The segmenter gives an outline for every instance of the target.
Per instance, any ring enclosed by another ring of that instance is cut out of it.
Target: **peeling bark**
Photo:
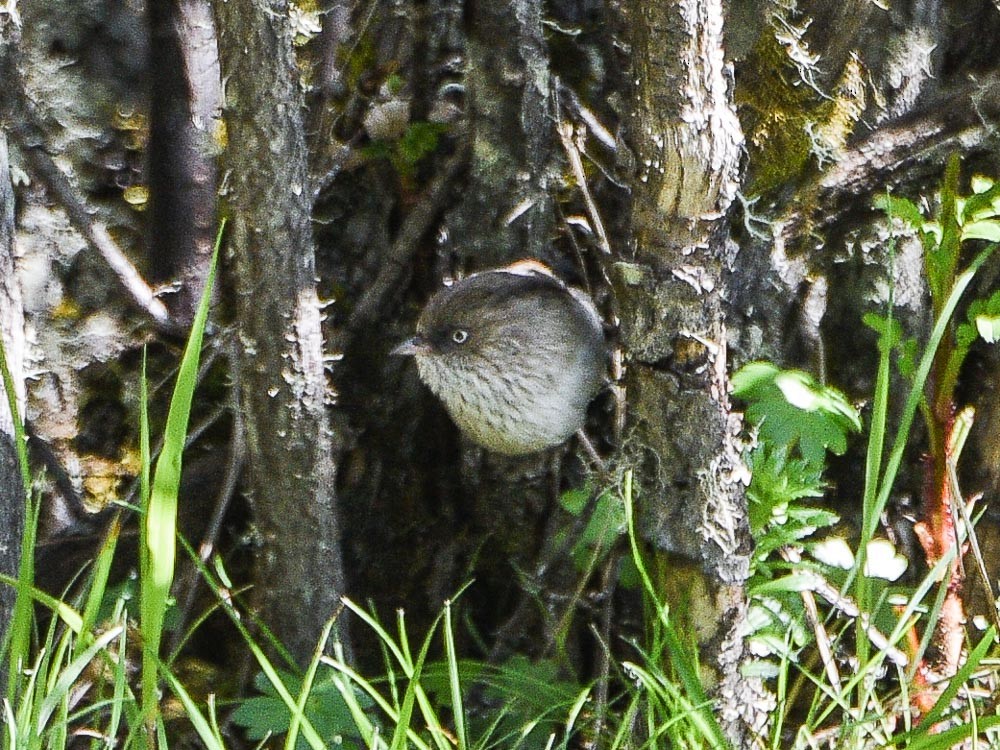
[[[628,365],[626,382],[631,436],[625,438],[643,467],[642,498],[645,536],[658,547],[694,562],[683,574],[678,568],[670,572],[675,584],[695,594],[691,607],[704,665],[712,670],[723,725],[736,748],[746,746],[767,719],[762,684],[739,676],[745,650],[740,634],[747,607],[742,587],[749,570],[750,543],[738,443],[739,417],[732,412],[728,397],[726,321],[723,306],[732,249],[727,236],[727,214],[738,187],[742,136],[733,107],[722,50],[723,3],[718,0],[650,4],[637,1],[629,4],[635,95],[628,122],[638,167],[632,223],[636,244],[633,262],[615,264],[613,277],[621,310],[621,332]]]
[[[287,3],[280,0],[238,4],[220,0],[213,5],[220,30],[220,53],[227,86],[226,119],[230,139],[225,158],[230,174],[231,246],[235,268],[237,333],[242,354],[237,379],[246,412],[247,457],[250,496],[260,534],[257,598],[265,621],[298,660],[310,655],[324,622],[335,613],[344,585],[334,488],[333,435],[326,412],[328,401],[320,307],[316,292],[309,184],[300,92],[292,50]]]

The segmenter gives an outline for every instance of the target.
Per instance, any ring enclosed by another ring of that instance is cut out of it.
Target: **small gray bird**
[[[538,261],[522,261],[508,267],[476,273],[437,293],[427,304],[417,323],[417,335],[396,347],[391,354],[414,356],[421,379],[443,402],[452,419],[474,441],[492,451],[509,455],[526,454],[558,445],[584,425],[587,406],[606,383],[606,347],[601,320],[592,302],[583,292],[569,287]]]

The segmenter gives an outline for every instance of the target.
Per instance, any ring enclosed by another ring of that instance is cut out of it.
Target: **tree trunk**
[[[11,178],[6,131],[0,128],[0,339],[3,343],[4,357],[15,391],[13,395],[23,420],[25,404],[25,385],[23,375],[24,333],[24,316],[20,287],[15,272],[14,252],[15,230],[15,198]],[[0,377],[0,573],[14,577],[18,576],[25,516],[25,489],[18,457],[13,417],[8,406],[10,395]],[[10,80],[13,64],[13,48],[19,41],[18,28],[14,26],[6,28],[0,23],[0,80]],[[0,641],[11,647],[8,629],[12,617],[16,596],[15,589],[5,584],[0,584]],[[0,116],[9,116],[12,106],[10,98],[0,94]],[[0,669],[0,693],[6,694],[8,670]]]
[[[22,361],[24,338],[24,324],[20,290],[14,271],[14,196],[10,176],[6,135],[0,130],[0,330],[6,363],[12,378],[21,418],[24,414],[25,394],[22,373]],[[14,577],[18,577],[24,521],[25,501],[24,484],[18,458],[12,415],[8,407],[8,395],[0,379],[0,573]],[[15,589],[5,584],[0,584],[0,641],[6,642],[16,596]],[[6,670],[0,670],[0,690],[5,690],[7,674]],[[0,57],[4,53],[0,46]]]
[[[264,619],[294,656],[302,660],[311,653],[324,622],[335,613],[344,585],[334,488],[333,436],[325,409],[330,397],[326,384],[321,312],[315,286],[315,266],[311,223],[311,192],[308,178],[301,95],[296,74],[286,1],[237,3],[219,0],[214,6],[220,34],[220,52],[227,95],[228,148],[225,157],[230,174],[231,246],[235,264],[237,332],[241,354],[237,379],[246,413],[250,498],[262,539],[258,563],[258,599]]]
[[[545,259],[551,257],[555,210],[551,199],[552,163],[555,131],[552,120],[549,60],[542,24],[542,0],[507,0],[503,2],[472,2],[469,14],[468,57],[469,117],[472,157],[469,186],[465,198],[449,216],[462,256],[475,259],[477,269],[493,267],[525,257]]]
[[[215,29],[208,0],[163,0],[149,3],[151,69],[155,70],[156,95],[151,98],[148,178],[151,188],[149,239],[153,282],[180,281],[180,289],[166,298],[176,321],[189,325],[201,296],[216,233],[217,158],[219,149],[222,87]]]
[[[743,584],[748,574],[750,546],[738,436],[741,421],[732,412],[728,397],[727,329],[723,305],[727,266],[733,252],[726,218],[738,186],[742,134],[734,110],[722,52],[723,7],[720,0],[649,3],[636,0],[628,6],[636,92],[628,122],[637,162],[632,223],[636,245],[633,261],[616,263],[614,277],[621,314],[621,334],[628,365],[626,383],[629,419],[642,473],[640,484],[645,536],[658,548],[688,560],[670,570],[668,602],[685,590],[695,600],[686,609],[696,614],[702,665],[712,669],[724,726],[735,746],[742,747],[765,720],[758,696],[761,686],[739,677],[745,649],[739,633],[747,611]]]

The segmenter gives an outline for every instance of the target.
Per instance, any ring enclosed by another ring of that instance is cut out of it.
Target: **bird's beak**
[[[422,338],[418,335],[406,340],[402,342],[389,352],[391,356],[411,356],[421,354],[429,354],[432,350],[430,345]]]

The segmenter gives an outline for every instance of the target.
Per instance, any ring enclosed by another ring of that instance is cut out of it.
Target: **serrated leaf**
[[[796,507],[790,511],[790,516],[799,523],[816,528],[824,528],[832,526],[838,523],[840,519],[839,515],[833,512],[824,509],[809,507]]]
[[[857,430],[861,429],[860,415],[839,390],[829,387],[820,385],[807,374],[796,371],[786,371],[775,377],[775,383],[792,405],[807,411],[821,411],[831,415],[842,417]]]
[[[262,694],[245,699],[230,716],[235,723],[244,728],[249,738],[257,742],[271,735],[281,735],[288,731],[291,717],[288,707],[265,675],[259,673],[253,683]],[[314,682],[305,706],[305,714],[322,737],[333,744],[337,735],[355,736],[357,732],[355,724],[339,690],[331,680],[325,679]],[[299,676],[286,672],[280,672],[282,680],[294,695],[301,691],[302,681]],[[368,696],[359,693],[357,699],[365,707],[373,704]],[[307,748],[304,737],[299,737],[296,747]]]
[[[760,439],[774,446],[797,446],[803,458],[818,465],[823,465],[827,449],[839,455],[846,451],[846,434],[861,429],[860,414],[837,389],[818,384],[808,373],[794,370],[783,371],[769,363],[756,362],[744,367],[733,376],[734,395],[748,402],[746,414],[749,421],[758,427]]]
[[[862,319],[864,325],[876,332],[879,336],[879,344],[880,349],[886,347],[890,350],[898,347],[903,337],[903,331],[901,323],[895,318],[889,319],[884,316],[871,312],[863,314]]]

